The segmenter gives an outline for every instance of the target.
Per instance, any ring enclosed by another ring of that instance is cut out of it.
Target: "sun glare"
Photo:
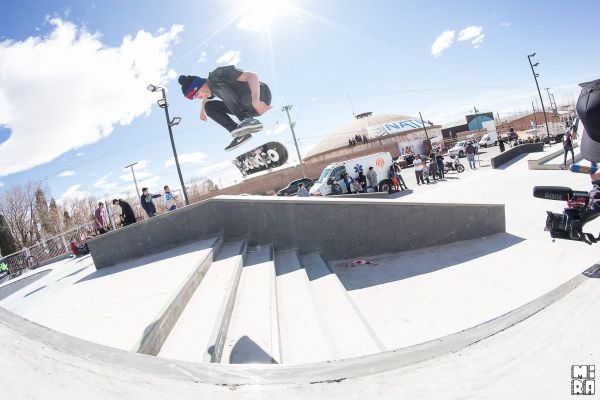
[[[250,31],[259,31],[269,29],[273,23],[290,13],[292,8],[292,0],[240,0],[240,12],[241,16],[238,23],[238,28]]]

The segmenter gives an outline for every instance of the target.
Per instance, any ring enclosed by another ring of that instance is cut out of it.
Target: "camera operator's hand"
[[[600,163],[596,163],[596,167],[599,168],[599,170],[595,173],[590,175],[592,181],[598,180],[600,179]]]

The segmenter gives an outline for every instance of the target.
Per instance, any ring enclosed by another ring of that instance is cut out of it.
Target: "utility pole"
[[[430,153],[432,149],[432,145],[430,140],[428,136],[427,128],[426,127],[422,116],[420,111],[419,110],[419,114],[422,124],[426,137],[427,142],[429,146],[429,151]]]
[[[534,53],[527,56],[532,71],[540,100],[543,113],[546,126],[547,135],[548,141],[548,145],[551,146],[551,143],[548,123],[542,96],[540,88],[538,83],[537,78],[540,75],[535,72],[534,67],[539,65],[539,62],[534,64],[532,64],[531,59],[533,57],[537,54],[535,53]]]
[[[557,110],[555,102],[553,100],[553,93],[552,95],[549,91],[550,88],[545,88],[545,89],[547,92],[551,108],[553,110],[553,114],[556,115],[557,115]]]
[[[294,129],[295,123],[291,121],[291,119],[289,111],[294,106],[290,105],[285,105],[282,109],[282,111],[285,111],[287,115],[289,123],[295,146],[297,153],[298,159],[300,164],[303,177],[306,178],[307,176],[305,172],[305,171],[302,159],[300,154]]]
[[[138,163],[136,162],[123,167],[126,169],[127,168],[131,168],[133,179],[138,197],[138,201],[141,198],[140,193],[138,187],[137,181],[135,175],[134,169],[133,167]]]

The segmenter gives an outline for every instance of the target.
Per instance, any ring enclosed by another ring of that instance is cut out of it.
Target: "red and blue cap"
[[[206,79],[197,76],[187,75],[179,75],[178,81],[181,86],[183,94],[187,99],[193,100],[195,95],[202,86],[206,81]]]

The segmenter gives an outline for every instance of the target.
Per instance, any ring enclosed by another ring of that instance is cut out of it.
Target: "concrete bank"
[[[491,164],[494,169],[498,168],[522,154],[528,153],[539,152],[543,152],[544,143],[540,142],[541,143],[527,143],[516,146],[492,158],[491,159]]]
[[[95,265],[97,269],[173,248],[222,232],[226,241],[246,238],[249,244],[272,244],[276,250],[296,248],[302,252],[319,251],[328,259],[363,256],[416,249],[482,237],[505,231],[504,205],[492,204],[448,204],[402,203],[384,199],[278,198],[255,196],[220,196],[116,230],[93,239],[88,242]]]

